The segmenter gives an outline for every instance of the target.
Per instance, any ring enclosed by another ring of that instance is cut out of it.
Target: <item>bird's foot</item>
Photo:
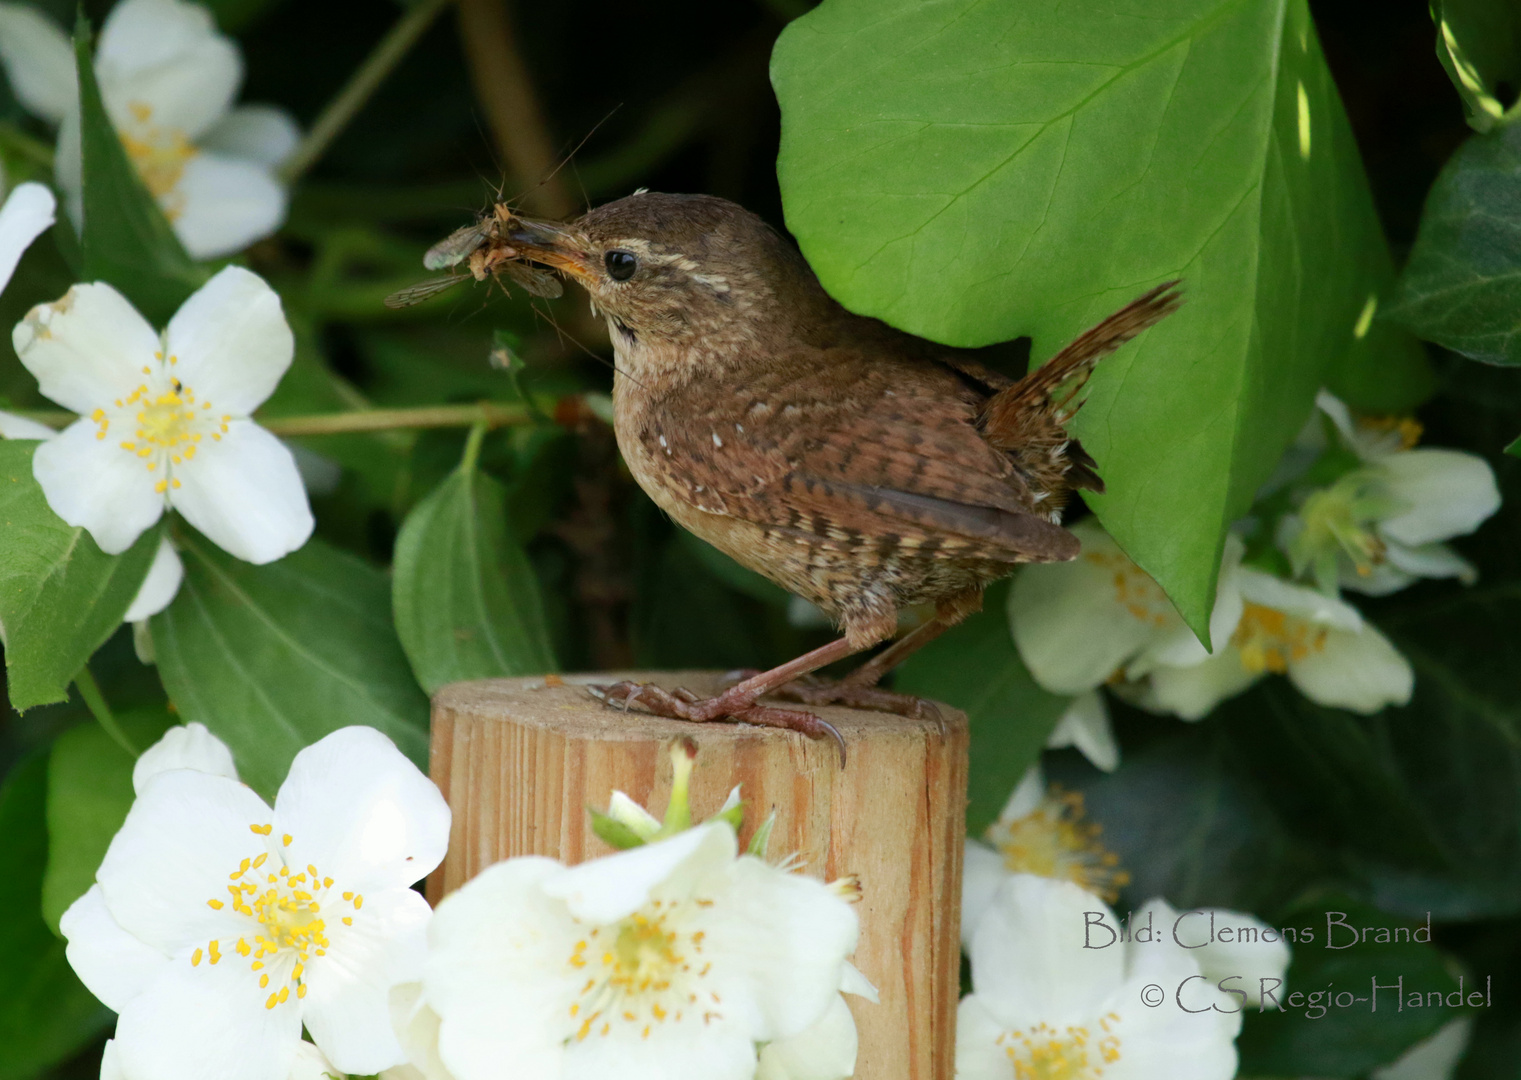
[[[587,686],[592,695],[609,706],[627,710],[634,707],[654,715],[693,722],[706,722],[724,719],[796,731],[813,739],[831,739],[838,749],[842,768],[846,760],[846,747],[842,736],[834,726],[810,712],[757,705],[757,692],[741,685],[732,686],[719,695],[704,699],[684,687],[669,691],[654,684],[625,681],[612,684]]]
[[[911,718],[933,721],[943,729],[944,719],[937,704],[931,700],[913,695],[894,692],[853,680],[849,676],[836,680],[814,675],[806,675],[772,691],[772,696],[813,706],[834,705],[887,712]]]

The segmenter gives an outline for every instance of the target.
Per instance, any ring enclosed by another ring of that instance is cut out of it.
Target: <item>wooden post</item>
[[[590,829],[587,806],[604,809],[614,788],[661,814],[670,788],[671,766],[663,748],[673,736],[690,736],[700,747],[690,795],[695,819],[717,811],[732,786],[740,783],[747,810],[743,841],[770,810],[777,812],[769,855],[801,854],[805,872],[828,880],[854,873],[862,882],[861,935],[853,962],[880,991],[880,1005],[849,997],[860,1036],[858,1080],[953,1080],[954,1024],[959,988],[959,925],[968,739],[966,716],[944,707],[944,735],[936,724],[874,712],[832,708],[816,710],[839,729],[848,746],[849,764],[842,772],[835,746],[778,730],[729,723],[689,724],[604,707],[576,683],[612,680],[621,676],[568,676],[562,686],[547,686],[543,677],[460,683],[441,689],[433,700],[431,772],[454,812],[449,857],[428,883],[433,903],[497,860],[528,854],[549,855],[570,864],[611,851]],[[718,684],[712,672],[644,672],[631,677],[709,694]]]

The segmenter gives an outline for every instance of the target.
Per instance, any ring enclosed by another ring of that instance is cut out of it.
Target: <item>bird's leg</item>
[[[928,699],[881,689],[877,685],[883,677],[911,655],[981,608],[982,590],[978,588],[940,602],[935,615],[839,680],[828,680],[813,676],[804,676],[776,692],[776,696],[812,705],[836,704],[857,708],[867,708],[923,719],[941,720],[938,706]]]
[[[758,699],[791,681],[861,650],[862,646],[852,644],[849,638],[843,637],[768,671],[756,673],[736,683],[714,697],[703,699],[684,689],[668,691],[653,684],[627,681],[609,685],[589,686],[590,692],[605,703],[627,709],[633,705],[656,715],[697,722],[727,719],[794,730],[813,738],[831,738],[839,748],[843,766],[845,755],[845,744],[838,731],[824,720],[808,712],[757,705]]]

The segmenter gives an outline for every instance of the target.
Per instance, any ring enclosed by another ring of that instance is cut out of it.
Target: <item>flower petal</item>
[[[287,1080],[344,1080],[340,1073],[314,1044],[303,1040],[298,1044],[293,1062]]]
[[[1478,576],[1476,568],[1447,545],[1439,542],[1412,547],[1391,540],[1385,550],[1388,563],[1407,574],[1421,577],[1440,578],[1454,577],[1466,584],[1474,583]]]
[[[1226,646],[1240,621],[1245,606],[1240,590],[1239,573],[1245,544],[1233,533],[1226,536],[1215,604],[1210,617],[1210,639],[1216,652]],[[1171,630],[1161,632],[1127,667],[1127,677],[1136,678],[1159,666],[1186,667],[1201,663],[1212,654],[1180,618]]]
[[[168,606],[176,594],[183,580],[184,574],[183,564],[167,537],[162,537],[147,576],[123,618],[124,622],[140,622],[158,613]]]
[[[721,821],[691,828],[670,838],[602,858],[595,859],[552,875],[543,882],[544,894],[564,901],[571,915],[586,922],[605,925],[616,922],[649,903],[654,889],[678,893],[714,867],[734,862],[738,846],[732,828]]]
[[[1219,653],[1200,664],[1185,668],[1160,667],[1154,670],[1142,685],[1137,704],[1151,711],[1172,714],[1189,721],[1201,720],[1220,702],[1241,693],[1262,676],[1245,668],[1238,648],[1227,645]]]
[[[52,124],[59,124],[78,99],[73,50],[67,35],[62,29],[32,6],[18,3],[2,3],[0,7],[0,56],[13,94],[26,110]]]
[[[58,432],[48,426],[14,414],[0,411],[0,437],[12,440],[34,440],[45,441],[56,437]]]
[[[757,1052],[754,1043],[747,1041],[736,1025],[719,1020],[707,1025],[689,1015],[681,1022],[670,1021],[658,1026],[647,1040],[641,1037],[637,1028],[622,1024],[608,1036],[570,1042],[566,1049],[563,1080],[671,1080],[752,1080],[757,1068]]]
[[[202,5],[175,0],[123,0],[114,7],[102,26],[95,62],[105,103],[118,130],[129,131],[136,125],[178,132],[193,141],[229,110],[243,76],[242,59],[236,46],[218,32],[209,10]]]
[[[247,927],[231,909],[212,909],[207,901],[225,896],[229,872],[237,870],[241,859],[277,849],[265,837],[251,832],[251,826],[272,824],[273,812],[247,787],[227,777],[182,768],[160,775],[139,795],[109,847],[97,874],[110,913],[125,930],[171,956],[195,943],[218,937],[238,937]]]
[[[1243,567],[1237,576],[1243,598],[1248,602],[1286,613],[1320,626],[1326,626],[1354,632],[1363,625],[1361,616],[1356,609],[1340,600],[1313,589],[1295,585],[1267,573]]]
[[[407,1080],[453,1080],[438,1054],[439,1016],[423,999],[422,982],[410,982],[396,985],[391,989],[389,997],[392,1026],[414,1072]],[[391,1078],[393,1070],[382,1075]]]
[[[260,276],[238,266],[227,266],[193,294],[175,313],[166,331],[167,354],[175,359],[174,375],[218,413],[246,418],[271,395],[293,360],[294,336],[283,314],[280,298]]]
[[[965,843],[963,866],[961,922],[961,940],[964,949],[969,947],[973,935],[983,916],[991,906],[1003,882],[1010,874],[1000,853],[983,843],[969,839]]]
[[[1077,696],[1068,707],[1047,739],[1045,746],[1051,749],[1074,746],[1097,768],[1106,772],[1113,772],[1118,766],[1120,753],[1112,728],[1107,707],[1101,693],[1096,690]],[[1225,642],[1226,638],[1215,638],[1219,642]]]
[[[843,998],[837,995],[820,1019],[802,1032],[788,1038],[771,1042],[761,1050],[754,1080],[847,1080],[854,1074],[858,1050],[858,1035],[850,1009]]]
[[[271,170],[282,164],[296,148],[301,138],[300,129],[293,117],[284,110],[270,105],[250,104],[235,107],[201,137],[199,146],[229,158],[245,160]]]
[[[1390,455],[1381,461],[1391,496],[1410,509],[1380,523],[1379,530],[1384,536],[1412,547],[1471,533],[1500,507],[1500,497],[1492,468],[1481,457],[1455,450],[1432,448],[1421,448]]]
[[[147,470],[143,461],[121,449],[113,439],[99,440],[96,426],[88,419],[77,420],[56,438],[39,444],[33,456],[33,474],[53,511],[69,525],[86,529],[105,554],[120,554],[132,546],[143,532],[157,522],[164,510],[164,497],[154,490],[158,474]]]
[[[439,904],[428,929],[429,951],[425,964],[424,997],[440,1018],[438,1053],[456,1080],[495,1080],[503,1076],[541,1077],[561,1075],[565,1039],[575,1031],[569,1010],[579,986],[562,975],[582,930],[560,902],[543,894],[541,883],[564,870],[558,862],[538,857],[519,857],[490,866]]]
[[[63,200],[66,213],[76,232],[80,231],[83,221],[82,154],[81,116],[76,104],[64,117],[59,129],[55,145],[54,168],[54,178]]]
[[[287,863],[298,866],[317,864],[325,875],[344,882],[343,888],[360,892],[408,886],[438,867],[448,846],[450,811],[437,787],[380,732],[365,726],[350,726],[331,733],[297,754],[275,800],[278,831],[294,838],[286,851]]]
[[[1287,674],[1296,687],[1308,697],[1320,704],[1370,714],[1390,705],[1403,705],[1409,702],[1413,689],[1413,672],[1407,659],[1372,625],[1368,624],[1359,632],[1333,630],[1328,632],[1321,648],[1300,659],[1290,660]]]
[[[373,1074],[407,1060],[390,1021],[389,991],[396,984],[421,978],[426,945],[426,928],[432,911],[421,895],[405,887],[385,889],[369,894],[351,926],[333,928],[325,956],[312,959],[305,977],[308,988],[303,1019],[314,1041],[337,1068],[351,1074]]]
[[[1275,929],[1249,914],[1222,909],[1199,909],[1203,915],[1181,914],[1160,896],[1149,901],[1136,912],[1132,926],[1151,926],[1155,936],[1151,942],[1132,943],[1131,950],[1139,954],[1155,953],[1157,941],[1162,949],[1185,949],[1209,982],[1218,983],[1233,976],[1238,980],[1230,986],[1247,994],[1247,1004],[1260,1009],[1264,979],[1270,993],[1276,993],[1279,1000],[1283,997],[1282,983],[1290,961],[1290,949]],[[1208,934],[1211,926],[1215,927],[1215,937]],[[1273,940],[1265,939],[1264,934],[1272,934]]]
[[[1077,694],[1101,685],[1112,673],[1164,631],[1173,629],[1182,622],[1158,589],[1096,524],[1084,521],[1072,529],[1083,541],[1083,552],[1072,562],[1028,565],[1021,570],[1010,593],[1008,610],[1013,636],[1020,653],[1038,683],[1054,693]]]
[[[723,994],[726,1018],[744,1023],[742,998],[751,997],[758,1009],[758,1027],[749,1033],[752,1040],[763,1042],[795,1035],[815,1023],[838,995],[841,966],[855,948],[860,926],[854,909],[819,880],[781,870],[754,856],[743,856],[731,868],[726,889],[708,894],[713,901],[696,921],[705,932],[704,953],[714,964],[710,979],[731,989]]]
[[[269,563],[302,546],[312,533],[314,522],[296,466],[288,449],[279,440],[251,421],[234,419],[219,442],[202,441],[194,462],[177,468],[176,475],[183,485],[169,492],[171,504],[198,530],[231,554],[254,564]]]
[[[183,954],[164,967],[156,981],[128,1003],[119,1016],[116,1031],[117,1052],[125,1075],[163,1080],[288,1080],[300,1039],[301,1013],[294,1001],[266,1009],[266,992],[245,965],[232,962],[192,964]]]
[[[34,307],[13,330],[12,343],[25,368],[38,380],[40,392],[62,406],[86,415],[117,398],[125,398],[142,383],[142,367],[154,362],[154,353],[159,347],[158,335],[124,297],[108,284],[100,283],[74,285],[59,301]]]
[[[1083,948],[1089,924],[1101,918],[1112,928],[1116,919],[1102,900],[1071,883],[1027,874],[1012,874],[1007,877],[973,934],[969,952],[975,993],[995,1018],[1009,1020],[1024,1016],[1041,1017],[1058,1029],[1069,1023],[1086,1023],[1099,1014],[1098,1007],[1123,981],[1123,957],[1119,948]],[[1095,946],[1109,938],[1094,928]]]
[[[23,252],[40,234],[55,222],[56,200],[51,190],[39,183],[27,182],[17,186],[6,199],[0,210],[0,291],[8,284]]]
[[[135,794],[141,797],[150,781],[175,769],[187,769],[237,780],[238,776],[232,755],[227,746],[198,721],[172,727],[155,744],[141,754],[134,765],[132,780]]]
[[[1046,783],[1041,765],[1038,761],[1027,769],[1024,775],[1011,793],[999,815],[999,822],[1012,822],[1029,814],[1039,807],[1046,794]]]
[[[193,259],[209,259],[231,254],[276,231],[285,219],[288,193],[264,167],[217,153],[199,152],[187,162],[175,188],[165,198],[174,213],[173,229]]]
[[[60,931],[67,942],[66,956],[70,965],[87,988],[110,1009],[118,1012],[157,977],[159,969],[171,961],[167,954],[148,945],[121,928],[107,909],[101,888],[97,883],[65,910],[60,923]]]
[[[122,1070],[114,1039],[108,1039],[103,1048],[100,1072],[100,1080],[127,1080],[126,1075]]]
[[[999,1040],[1006,1034],[1007,1026],[992,1015],[983,996],[974,992],[961,999],[957,1015],[955,1054],[955,1080],[1009,1080],[1010,1064],[1007,1052]]]

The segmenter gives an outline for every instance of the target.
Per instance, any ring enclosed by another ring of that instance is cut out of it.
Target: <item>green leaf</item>
[[[104,107],[92,61],[90,25],[81,12],[75,31],[74,44],[79,83],[84,222],[81,237],[85,263],[84,280],[104,280],[122,292],[150,321],[162,326],[185,299],[209,277],[192,261],[132,163]]]
[[[1414,248],[1403,274],[1389,315],[1425,338],[1487,364],[1521,365],[1521,123],[1485,135],[1471,137],[1446,164],[1427,198]]]
[[[475,467],[474,453],[468,452],[460,467],[410,512],[397,538],[392,593],[397,632],[419,683],[430,693],[451,681],[533,674],[556,670],[534,572],[516,538],[509,532],[504,512],[506,489]]]
[[[785,609],[789,605],[790,593],[755,571],[741,565],[729,556],[693,534],[681,529],[676,532],[677,540],[714,578],[738,592],[767,604]]]
[[[629,826],[593,808],[588,808],[593,833],[616,850],[623,851],[643,846],[647,841],[632,830]]]
[[[242,779],[266,797],[272,796],[299,750],[338,728],[359,724],[377,727],[421,768],[427,764],[427,701],[413,680],[390,619],[389,586],[383,573],[315,539],[278,562],[255,567],[226,555],[199,537],[186,535],[181,542],[187,576],[174,602],[151,623],[159,670],[169,696],[185,722],[199,721],[231,747]]]
[[[1136,904],[1158,895],[1184,910],[1206,905],[1261,913],[1281,906],[1323,868],[1313,849],[1285,828],[1258,787],[1233,764],[1218,724],[1183,725],[1167,719],[1163,735],[1137,749],[1129,748],[1115,773],[1094,777],[1090,770],[1069,778],[1054,760],[1048,771],[1051,778],[1082,790],[1088,816],[1102,827],[1101,844],[1116,853],[1131,878],[1125,897]],[[1115,706],[1117,723],[1126,720],[1126,707]],[[1148,717],[1142,722],[1151,728],[1159,722]]]
[[[31,459],[38,442],[0,440],[0,632],[4,638],[8,691],[12,706],[18,710],[66,699],[68,685],[95,650],[116,630],[146,576],[159,543],[160,529],[150,529],[121,556],[105,556],[85,530],[68,526],[50,508],[32,473]]]
[[[1388,1063],[1455,1017],[1471,1010],[1440,1007],[1426,994],[1456,992],[1458,984],[1433,946],[1413,940],[1417,931],[1430,938],[1424,922],[1413,923],[1342,895],[1315,895],[1273,921],[1275,926],[1312,929],[1315,938],[1292,945],[1292,959],[1280,1000],[1293,999],[1300,1003],[1283,1011],[1249,1012],[1237,1041],[1242,1075],[1282,1076],[1361,1077],[1374,1068]],[[1344,1004],[1320,1010],[1308,1004],[1309,995],[1319,992]],[[1483,979],[1464,978],[1464,993],[1484,989]],[[1366,940],[1352,946],[1353,928],[1371,928]],[[1422,995],[1422,1007],[1408,1007],[1412,992]],[[1373,983],[1378,983],[1377,1011],[1373,1011]],[[1377,941],[1381,929],[1388,932],[1384,942]],[[1397,999],[1401,985],[1406,996],[1403,1003]],[[1403,941],[1391,941],[1402,928]]]
[[[37,754],[13,768],[0,791],[0,876],[0,965],[5,974],[0,997],[0,1080],[30,1080],[81,1049],[110,1023],[112,1014],[83,987],[66,961],[64,943],[51,932],[41,915],[41,890],[48,845],[44,806],[47,786],[47,758]]]
[[[1206,636],[1225,530],[1242,513],[1309,412],[1313,396],[1333,369],[1376,365],[1385,381],[1420,380],[1420,359],[1406,347],[1372,356],[1373,339],[1353,334],[1370,298],[1385,294],[1392,269],[1348,124],[1302,0],[1179,0],[1158,9],[955,0],[828,0],[783,30],[770,69],[784,115],[779,175],[788,224],[826,288],[850,309],[950,345],[977,346],[1029,334],[1039,361],[1156,282],[1181,276],[1188,300],[1181,310],[1100,367],[1073,430],[1097,460],[1110,493],[1089,500],[1121,547],[1161,584],[1202,639]]]
[[[53,745],[48,765],[47,820],[49,842],[46,871],[42,884],[42,915],[55,934],[66,909],[90,888],[112,838],[122,825],[133,801],[132,773],[136,759],[95,723],[86,723],[63,734]],[[157,741],[175,722],[161,705],[124,711],[116,717],[132,744],[143,750]]]
[[[1007,582],[989,588],[983,610],[911,656],[897,672],[894,689],[945,702],[968,713],[971,736],[967,818],[969,835],[979,835],[994,820],[1028,768],[1038,760],[1044,744],[1071,700],[1041,689],[1026,669],[1014,646],[1005,615]]]
[[[1437,25],[1436,53],[1464,104],[1469,125],[1481,133],[1521,116],[1521,104],[1515,97],[1521,86],[1521,8],[1509,0],[1431,0],[1431,14]]]

